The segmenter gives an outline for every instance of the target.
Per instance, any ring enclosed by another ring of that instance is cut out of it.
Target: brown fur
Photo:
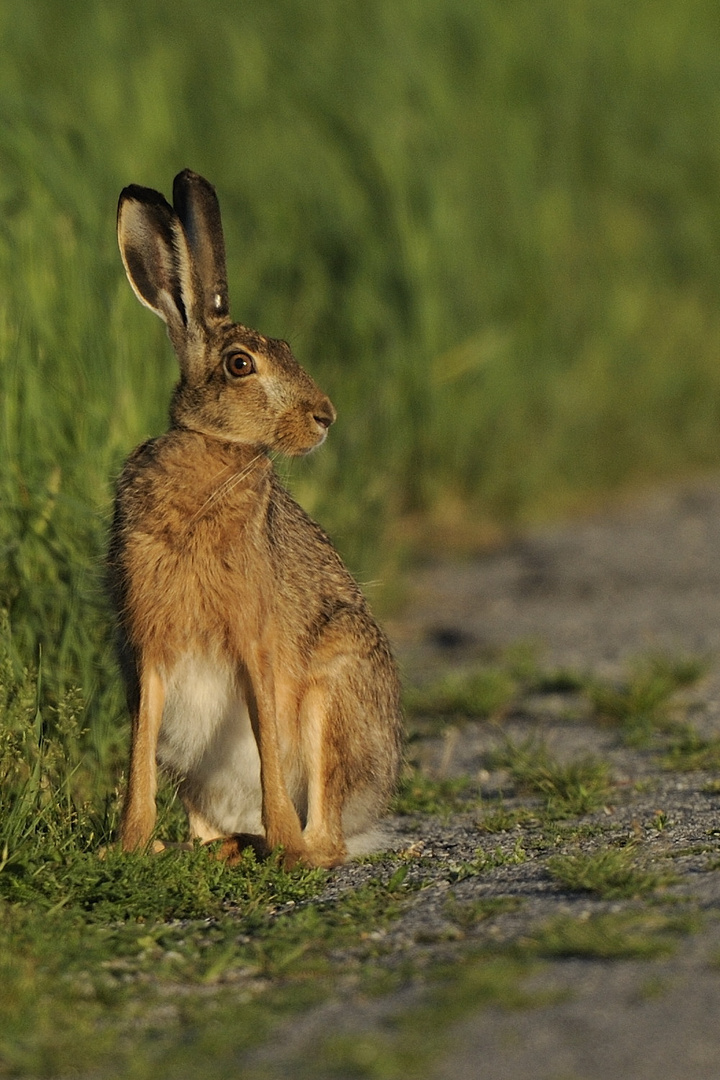
[[[139,298],[165,320],[181,366],[181,379],[172,400],[170,432],[137,448],[119,479],[109,558],[111,588],[119,617],[121,659],[132,717],[129,781],[122,822],[122,846],[128,851],[148,844],[155,824],[156,757],[178,776],[193,835],[203,838],[238,833],[223,849],[230,858],[245,841],[262,850],[283,845],[287,862],[331,867],[347,857],[347,838],[368,831],[385,808],[396,781],[401,742],[398,678],[388,643],[328,538],[280,485],[267,453],[304,454],[320,443],[336,415],[331,404],[297,363],[288,346],[229,321],[219,211],[212,187],[187,170],[175,180],[175,211],[155,192],[133,186],[121,194],[118,215],[119,242],[130,281]],[[236,378],[229,358],[239,354],[251,364],[252,373]]]

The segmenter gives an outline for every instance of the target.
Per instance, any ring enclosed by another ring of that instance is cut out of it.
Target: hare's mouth
[[[317,424],[317,433],[313,442],[303,447],[294,450],[291,452],[298,456],[303,456],[313,452],[323,445],[327,437],[327,428]]]
[[[312,452],[325,442],[330,424],[334,421],[334,416],[324,410],[302,412],[290,411],[283,415],[276,424],[272,444],[277,451],[292,456],[303,456]]]

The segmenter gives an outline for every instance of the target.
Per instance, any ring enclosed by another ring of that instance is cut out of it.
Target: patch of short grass
[[[638,660],[625,684],[616,685],[590,680],[585,689],[598,719],[617,727],[625,745],[639,747],[648,745],[655,733],[672,730],[676,722],[673,713],[673,699],[678,691],[694,685],[707,670],[707,662],[701,658],[657,655]]]
[[[427,715],[475,718],[486,718],[497,715],[509,706],[517,691],[517,682],[509,668],[500,666],[481,668],[463,672],[449,672],[421,687],[409,687],[404,694],[405,709],[409,715]]]
[[[327,877],[323,871],[298,869],[288,872],[281,867],[277,857],[258,863],[250,850],[236,867],[229,868],[205,847],[198,845],[192,850],[169,849],[157,856],[124,853],[109,848],[101,859],[95,852],[78,852],[61,857],[51,848],[40,848],[30,857],[7,862],[0,874],[0,897],[13,904],[23,904],[46,910],[68,908],[84,913],[85,918],[96,922],[141,919],[145,921],[216,917],[229,907],[237,907],[247,915],[265,906],[305,900],[318,895]]]
[[[712,771],[720,769],[720,738],[704,738],[690,725],[684,725],[668,746],[662,760],[663,768],[672,771]]]
[[[451,670],[421,686],[408,686],[404,694],[404,706],[409,717],[429,717],[479,719],[497,719],[526,694],[567,693],[581,691],[588,682],[584,677],[568,669],[545,670],[538,662],[536,648],[530,644],[521,642],[505,650],[496,662],[459,670]]]
[[[668,993],[671,988],[671,982],[667,979],[654,976],[645,980],[638,989],[637,994],[637,1000],[641,1002],[657,999]]]
[[[612,789],[608,764],[600,759],[589,756],[579,760],[565,763],[558,761],[551,756],[544,742],[531,738],[518,743],[510,740],[489,755],[489,765],[494,768],[507,768],[519,790],[539,796],[544,800],[545,814],[554,819],[579,816],[592,812],[604,805]]]
[[[498,867],[521,864],[527,860],[528,854],[519,836],[510,848],[504,848],[498,845],[491,851],[478,850],[473,866],[476,872],[484,872]]]
[[[8,1076],[71,1076],[91,1074],[147,1078],[172,1075],[167,1066],[182,1045],[186,1053],[213,1049],[209,1033],[215,1030],[217,1042],[232,1042],[235,1052],[248,1048],[266,1035],[283,1016],[323,997],[323,982],[298,973],[307,950],[305,933],[292,939],[288,930],[250,937],[246,927],[227,920],[221,923],[193,922],[167,926],[133,924],[112,927],[88,926],[65,912],[41,919],[35,914],[3,909],[2,958],[0,965],[0,1059]],[[174,1075],[195,1075],[180,1068]]]
[[[485,850],[479,847],[471,858],[444,858],[440,867],[435,870],[434,878],[440,877],[446,882],[453,884],[483,875],[497,868],[517,865],[526,861],[529,857],[520,837],[517,837],[511,845],[496,845],[493,849]],[[432,867],[432,860],[420,856],[417,860],[418,866]]]
[[[508,808],[501,804],[484,812],[481,818],[476,821],[476,827],[481,832],[490,834],[507,832],[522,828],[533,828],[542,825],[542,816],[535,810],[526,807]]]
[[[567,694],[581,692],[587,684],[587,678],[578,672],[568,668],[545,669],[538,669],[529,684],[529,689],[537,693],[560,693]]]
[[[647,867],[642,863],[634,847],[629,846],[621,848],[605,848],[597,852],[557,855],[550,858],[547,863],[547,870],[554,879],[570,890],[588,892],[605,899],[632,898],[647,895],[676,879],[672,874]]]
[[[418,769],[408,770],[403,777],[391,808],[393,812],[402,815],[420,814],[445,815],[470,809],[474,803],[474,796],[477,796],[477,790],[467,776],[439,778],[433,778]]]
[[[141,918],[139,896],[134,917],[125,921],[93,920],[93,914],[69,903],[48,910],[26,905],[0,903],[0,1060],[10,1076],[73,1075],[102,1066],[106,1075],[129,1075],[145,1080],[155,1076],[200,1075],[182,1067],[180,1050],[197,1054],[197,1070],[204,1050],[232,1057],[265,1037],[284,1015],[323,999],[346,972],[373,993],[393,986],[393,974],[377,962],[382,950],[376,933],[396,919],[410,890],[403,873],[391,874],[387,882],[376,879],[333,900],[319,901],[304,875],[250,865],[222,870],[235,889],[237,903],[212,919],[195,917],[163,921],[153,918],[155,905]],[[201,868],[184,863],[187,876]],[[146,863],[162,863],[164,856]]]
[[[499,915],[518,910],[525,903],[522,898],[514,896],[501,896],[497,897],[486,897],[464,902],[452,898],[445,904],[445,915],[462,929],[467,930],[478,924],[492,919]]]
[[[604,959],[648,959],[672,953],[680,936],[694,932],[699,928],[699,918],[695,913],[668,915],[659,911],[645,909],[641,911],[629,910],[591,914],[580,918],[567,915],[552,918],[519,943],[519,948],[534,955],[549,957],[574,957]]]

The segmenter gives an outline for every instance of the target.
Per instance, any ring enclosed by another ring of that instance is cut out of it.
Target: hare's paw
[[[347,849],[342,837],[334,837],[324,832],[312,832],[307,829],[303,835],[305,851],[302,860],[305,866],[330,869],[343,864],[347,857]]]
[[[124,852],[143,851],[150,842],[155,823],[154,805],[152,814],[128,814],[121,826],[121,845]]]
[[[305,845],[271,845],[263,835],[242,833],[229,836],[223,840],[217,851],[217,857],[231,866],[237,865],[242,859],[243,853],[250,849],[254,852],[256,859],[261,860],[268,858],[275,851],[279,852],[282,864],[285,869],[291,869],[297,865],[313,866],[318,864],[314,863],[309,860]]]
[[[267,858],[270,853],[270,849],[264,836],[258,834],[238,833],[224,839],[217,852],[217,857],[232,866],[241,861],[243,854],[248,848],[252,849],[257,859]]]

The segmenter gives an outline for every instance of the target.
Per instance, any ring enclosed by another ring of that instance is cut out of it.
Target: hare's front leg
[[[121,828],[122,847],[124,851],[132,851],[147,845],[155,825],[156,815],[157,770],[156,755],[158,736],[161,724],[165,699],[165,686],[156,667],[149,666],[141,670],[140,681],[139,705],[132,718],[131,740],[128,785],[123,810]]]
[[[253,691],[247,695],[251,721],[259,752],[262,805],[262,819],[268,849],[283,847],[285,852],[285,864],[290,867],[299,861],[307,862],[305,845],[298,813],[290,797],[282,767],[277,719],[274,677],[270,660],[265,652],[258,649],[253,665],[248,667]]]

